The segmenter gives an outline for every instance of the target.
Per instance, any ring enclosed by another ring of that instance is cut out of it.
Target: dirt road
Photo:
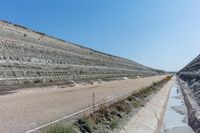
[[[85,108],[92,104],[92,93],[95,92],[95,103],[101,102],[115,95],[119,95],[128,91],[132,91],[140,89],[143,87],[151,85],[152,83],[161,80],[166,76],[155,76],[153,77],[144,78],[138,79],[133,79],[117,81],[105,82],[99,83],[101,84],[96,83],[92,85],[85,85],[73,87],[69,87],[63,88],[55,86],[42,88],[38,88],[22,90],[17,90],[17,93],[5,95],[0,96],[0,133],[21,133],[37,127],[60,118],[62,118],[70,114]]]

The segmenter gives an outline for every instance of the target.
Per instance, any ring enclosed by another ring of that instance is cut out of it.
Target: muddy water
[[[181,91],[180,86],[177,81],[172,87],[171,89],[170,96],[168,102],[167,109],[165,115],[164,121],[163,123],[163,127],[161,132],[164,133],[194,133],[194,132],[188,125],[187,111]]]

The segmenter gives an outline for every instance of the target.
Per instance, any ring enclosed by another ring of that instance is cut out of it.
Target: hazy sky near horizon
[[[37,30],[56,37],[82,45],[96,50],[123,57],[133,60],[150,67],[171,71],[176,71],[182,68],[198,55],[200,50],[200,0],[16,0],[0,0],[1,5],[0,12],[0,19],[10,21],[17,24],[23,25],[32,29]]]

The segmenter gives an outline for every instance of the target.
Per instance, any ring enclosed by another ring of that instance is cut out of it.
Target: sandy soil
[[[4,95],[0,95],[0,133],[19,133],[24,132],[42,125],[57,119],[65,117],[65,116],[85,108],[92,104],[92,97],[93,91],[95,94],[95,103],[98,103],[115,95],[118,95],[125,92],[137,90],[150,85],[154,82],[158,81],[164,78],[166,76],[153,76],[155,77],[150,77],[138,79],[134,79],[118,81],[104,82],[100,84],[97,83],[92,85],[84,85],[73,87],[60,87],[54,86],[35,89],[17,90],[17,92],[12,94]]]

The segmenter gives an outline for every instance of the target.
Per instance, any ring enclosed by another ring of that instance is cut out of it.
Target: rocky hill
[[[155,75],[163,72],[152,69],[148,67],[142,65],[130,60],[119,57],[114,56],[100,52],[75,44],[58,39],[44,34],[39,32],[33,31],[22,26],[17,25],[4,21],[0,21],[0,84],[7,85],[19,84],[32,83],[36,83],[41,82],[46,84],[59,81],[74,80],[102,79],[116,77],[125,77],[148,76]]]
[[[195,98],[198,104],[200,105],[200,55],[197,57],[179,72],[178,73],[178,74],[182,80],[183,79],[186,83],[187,82],[189,86],[192,91]]]

